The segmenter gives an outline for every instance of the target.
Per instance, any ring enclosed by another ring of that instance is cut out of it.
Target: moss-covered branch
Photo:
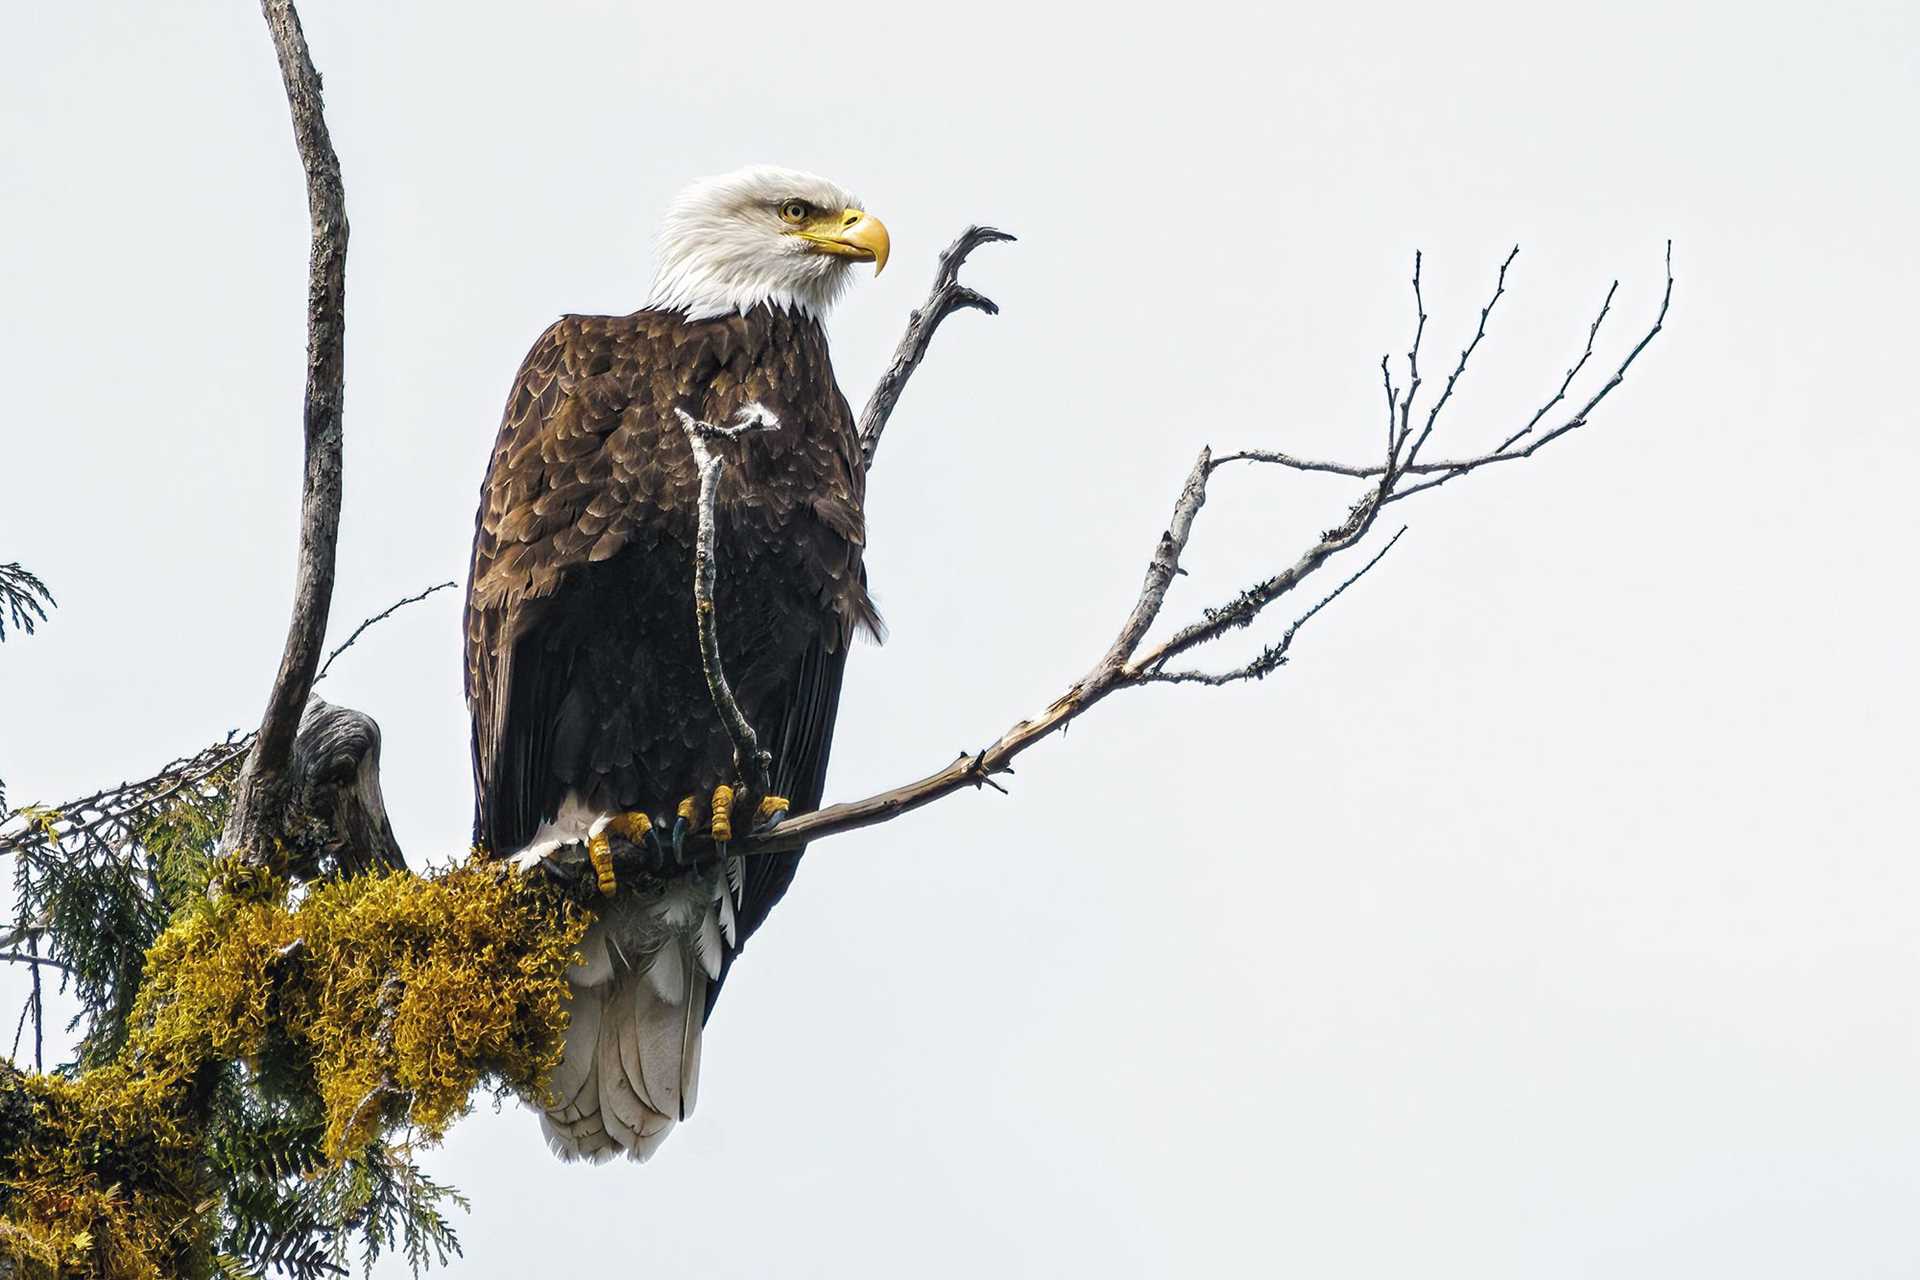
[[[288,1173],[311,1182],[334,1170],[376,1178],[393,1159],[393,1135],[431,1143],[466,1110],[479,1087],[537,1096],[560,1053],[566,1020],[564,977],[587,919],[550,891],[526,885],[505,865],[474,862],[430,878],[393,870],[316,885],[300,892],[261,869],[223,863],[205,893],[179,912],[149,951],[122,1049],[112,1060],[70,1075],[0,1075],[0,1273],[101,1276],[113,1280],[214,1276],[265,1264],[314,1273],[337,1268],[343,1234],[365,1223],[292,1207],[281,1232],[260,1203]],[[291,1170],[249,1151],[249,1138],[280,1128],[313,1151]]]

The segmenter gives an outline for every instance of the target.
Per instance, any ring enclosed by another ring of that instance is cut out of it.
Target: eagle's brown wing
[[[792,801],[796,813],[818,809],[824,788],[848,648],[846,642],[830,646],[823,640],[810,648],[789,689],[789,698],[776,710],[778,731],[766,745],[774,752],[774,790]],[[789,852],[761,855],[747,859],[738,911],[736,944],[724,949],[720,974],[707,989],[705,1014],[710,1015],[736,956],[790,887],[805,847]]]
[[[625,317],[566,317],[544,333],[521,366],[495,446],[477,520],[466,617],[467,693],[472,714],[477,839],[501,854],[522,848],[570,790],[605,808],[657,806],[719,778],[731,753],[705,691],[693,634],[691,551],[697,474],[674,409],[724,422],[747,399],[763,402],[783,420],[779,430],[742,441],[722,484],[722,645],[740,703],[776,759],[779,788],[801,812],[818,806],[847,645],[856,627],[877,628],[862,572],[862,476],[852,415],[835,385],[818,324],[758,313],[689,324],[677,317],[645,312]],[[750,932],[792,870],[769,859],[743,903]]]
[[[606,560],[627,546],[639,514],[617,472],[634,475],[639,463],[617,468],[620,453],[646,449],[654,439],[611,438],[635,401],[665,400],[647,418],[665,416],[693,376],[692,361],[674,359],[669,350],[639,341],[631,323],[621,318],[567,316],[550,327],[533,346],[517,375],[494,448],[477,516],[466,607],[466,695],[471,709],[477,841],[504,853],[524,844],[542,820],[553,735],[511,714],[511,708],[555,707],[569,688],[571,654],[541,651],[518,641],[538,626],[562,583],[583,565]],[[674,465],[665,455],[651,460],[654,467]]]

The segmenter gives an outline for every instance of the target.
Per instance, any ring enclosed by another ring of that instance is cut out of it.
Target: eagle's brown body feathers
[[[467,694],[472,710],[477,839],[500,857],[518,853],[569,813],[671,812],[677,799],[731,780],[731,748],[705,687],[696,643],[692,580],[698,476],[675,409],[721,424],[755,400],[777,415],[780,427],[720,445],[730,460],[720,488],[717,611],[724,663],[742,709],[775,759],[775,788],[801,812],[819,805],[847,649],[857,628],[878,626],[863,580],[863,471],[854,419],[836,386],[819,322],[792,310],[765,308],[692,323],[677,313],[645,311],[622,317],[568,316],[550,328],[529,352],[512,391],[481,496],[466,607]],[[575,1027],[553,1091],[564,1105],[549,1115],[555,1144],[582,1154],[652,1150],[651,1121],[664,1127],[690,1106],[699,1027],[734,955],[789,885],[799,854],[750,858],[717,962],[704,945],[714,927],[705,917],[672,933],[667,905],[639,903],[628,939],[609,911],[612,946],[576,976]],[[674,1088],[661,1084],[661,1064],[585,1041],[590,1002],[638,1043],[682,1017]],[[667,934],[675,955],[654,961]]]

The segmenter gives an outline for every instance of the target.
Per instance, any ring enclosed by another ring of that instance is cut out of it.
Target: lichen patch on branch
[[[574,961],[587,918],[555,895],[527,886],[505,864],[472,862],[433,878],[389,871],[317,885],[296,899],[284,880],[236,862],[223,867],[212,894],[182,911],[149,952],[127,1044],[117,1060],[73,1077],[11,1073],[0,1079],[0,1113],[11,1117],[0,1150],[0,1258],[26,1270],[50,1255],[60,1273],[125,1278],[207,1274],[222,1195],[207,1163],[199,1122],[220,1069],[236,1061],[270,1097],[317,1107],[324,1120],[322,1148],[330,1163],[352,1160],[402,1126],[419,1142],[436,1141],[468,1108],[477,1087],[538,1096],[561,1051],[567,1021],[565,971]]]

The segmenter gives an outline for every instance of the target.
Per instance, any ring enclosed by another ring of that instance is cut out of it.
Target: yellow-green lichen
[[[14,1073],[0,1083],[26,1121],[0,1143],[0,1261],[24,1276],[42,1271],[130,1280],[206,1273],[220,1206],[220,1187],[197,1124],[210,1070],[228,1062],[247,1062],[258,1077],[318,1099],[326,1118],[324,1153],[334,1162],[353,1158],[400,1124],[430,1142],[466,1112],[474,1090],[485,1083],[537,1097],[560,1055],[566,1022],[564,976],[586,923],[580,913],[524,885],[502,864],[473,861],[432,878],[392,871],[315,886],[294,902],[286,883],[249,868],[229,867],[216,877],[215,892],[180,913],[150,949],[126,1047],[115,1061],[68,1078]]]

